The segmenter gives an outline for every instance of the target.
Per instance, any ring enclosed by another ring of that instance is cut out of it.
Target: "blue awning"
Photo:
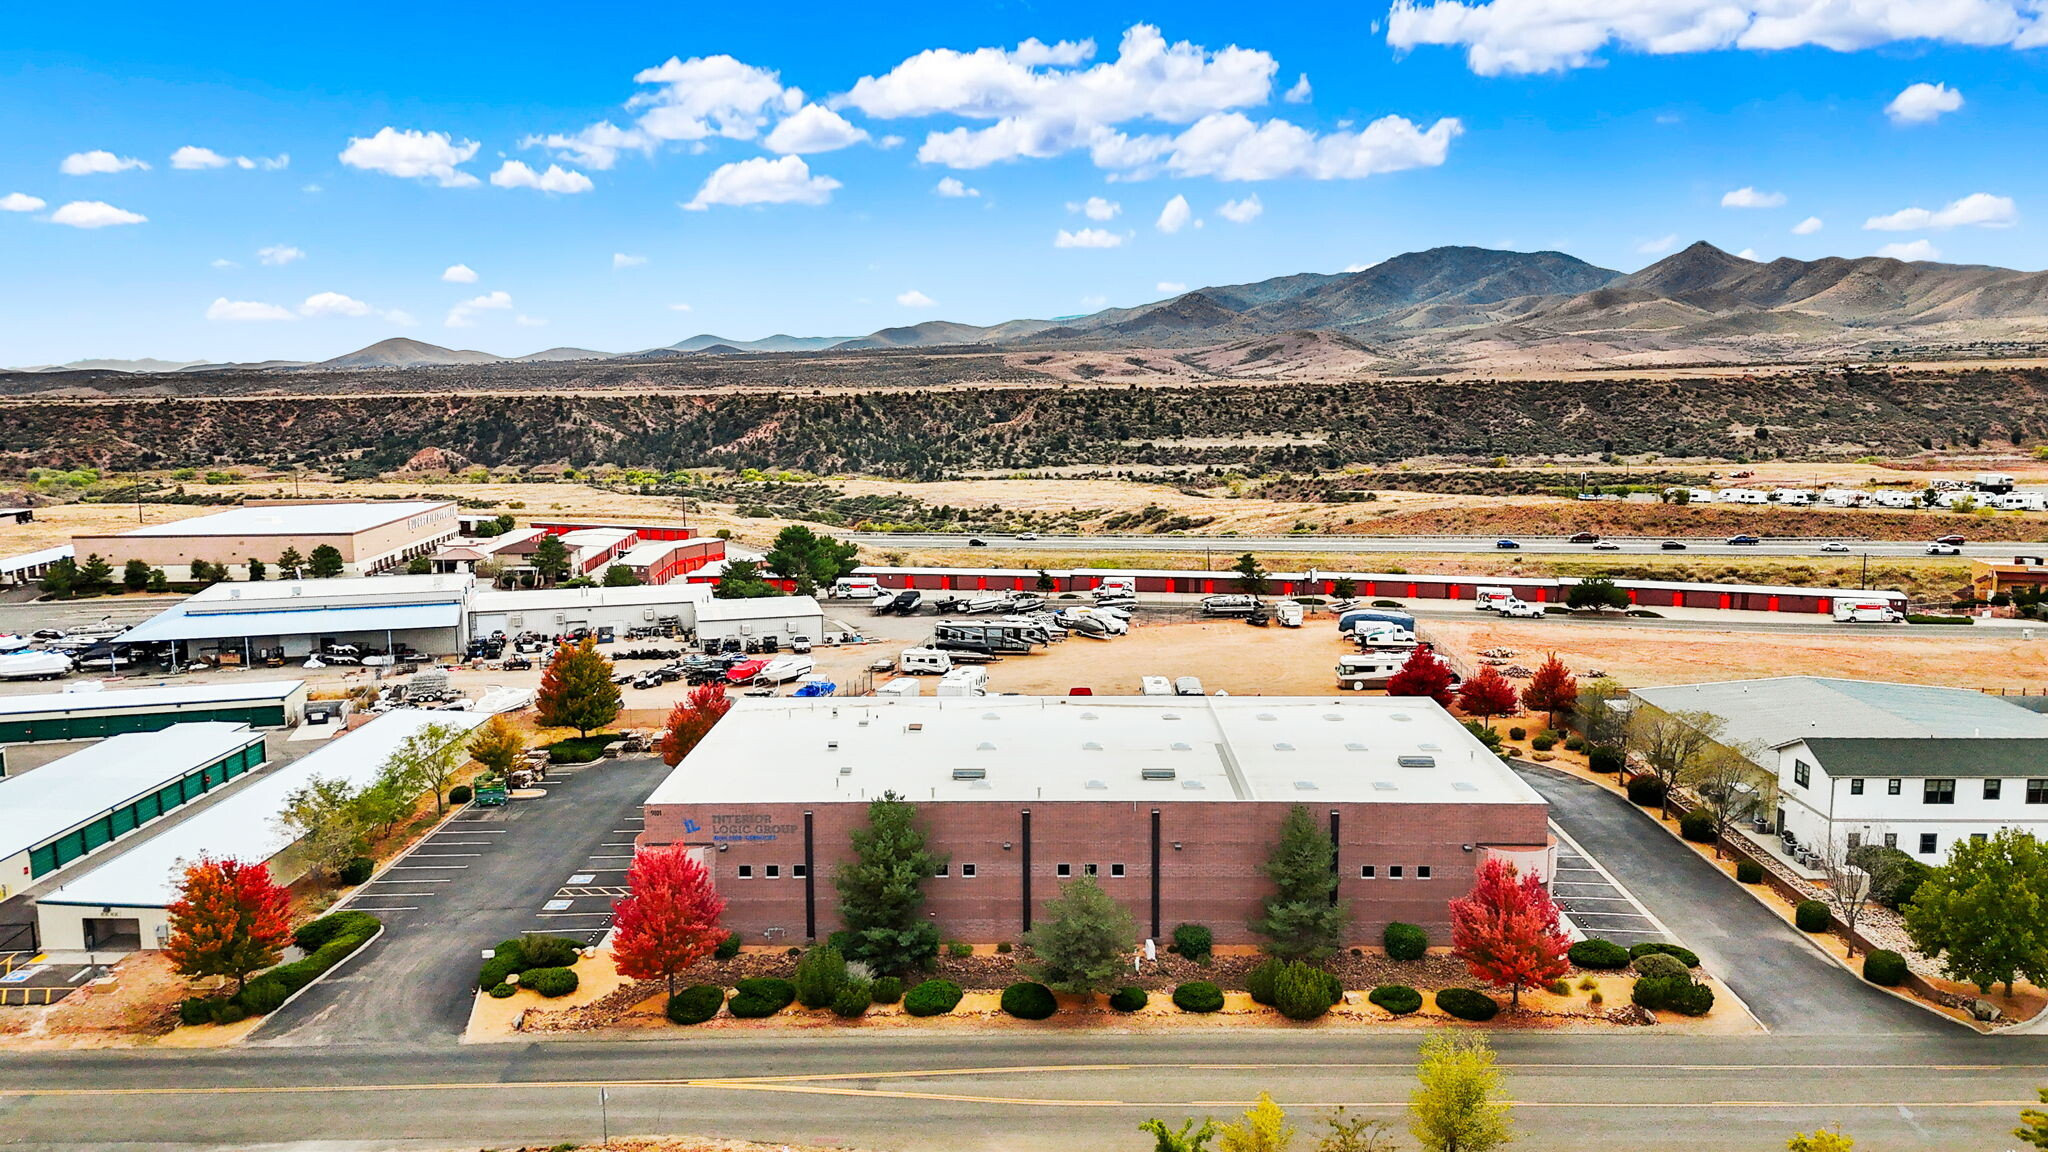
[[[156,616],[119,636],[116,643],[233,638],[261,638],[306,635],[324,636],[457,627],[462,610],[459,604],[431,604],[194,614],[187,613],[182,606]]]

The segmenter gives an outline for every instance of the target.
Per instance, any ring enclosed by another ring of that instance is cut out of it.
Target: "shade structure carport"
[[[346,607],[272,608],[240,612],[194,612],[187,602],[131,629],[116,640],[115,644],[209,640],[228,646],[239,645],[246,663],[261,649],[281,647],[288,658],[314,654],[327,642],[352,643],[367,641],[391,650],[400,640],[428,652],[460,652],[463,611],[460,603]]]

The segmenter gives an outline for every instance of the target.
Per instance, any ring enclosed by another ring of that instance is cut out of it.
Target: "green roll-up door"
[[[32,877],[39,877],[55,870],[61,864],[56,844],[50,844],[33,849],[30,854],[30,868]]]
[[[110,816],[110,831],[112,836],[117,837],[134,830],[140,822],[135,804],[114,809]]]

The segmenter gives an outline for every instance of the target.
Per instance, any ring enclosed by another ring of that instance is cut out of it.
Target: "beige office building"
[[[308,560],[321,545],[333,546],[342,556],[344,576],[364,576],[401,567],[414,557],[430,554],[459,534],[457,506],[451,501],[384,501],[370,502],[250,505],[199,517],[117,532],[74,535],[73,552],[79,562],[96,553],[118,571],[133,558],[165,571],[172,580],[186,579],[193,560],[226,566],[232,579],[247,579],[249,558],[262,561],[275,579],[278,558],[290,549]]]

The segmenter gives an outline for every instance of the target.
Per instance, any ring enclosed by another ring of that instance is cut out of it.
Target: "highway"
[[[1865,555],[1874,558],[1927,557],[1927,541],[1842,540],[1848,551],[1823,552],[1827,539],[1767,540],[1757,545],[1729,545],[1724,538],[1674,538],[1687,546],[1682,550],[1664,550],[1661,538],[1611,537],[1618,549],[1606,551],[1562,537],[1515,537],[1516,549],[1502,549],[1494,536],[1375,536],[1306,534],[1278,536],[1041,535],[1031,539],[999,534],[850,534],[850,541],[875,548],[918,549],[955,549],[971,547],[970,539],[983,540],[993,559],[1011,552],[1145,553],[1208,554],[1223,558],[1240,553],[1374,554],[1459,553],[1607,558],[1658,556],[1766,557],[1852,560]],[[2019,542],[1966,543],[1959,548],[1962,558],[2011,559],[2015,554],[2048,554],[2048,544]]]

